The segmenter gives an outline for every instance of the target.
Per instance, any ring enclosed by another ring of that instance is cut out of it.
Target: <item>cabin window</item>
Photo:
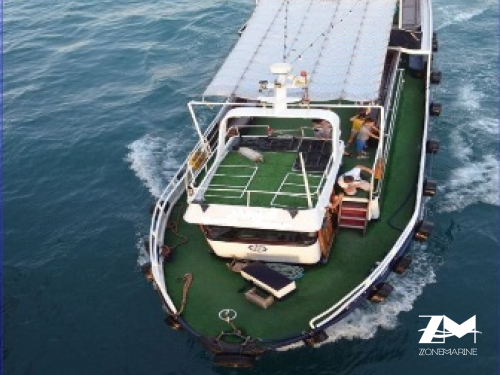
[[[212,240],[230,242],[256,243],[282,245],[298,245],[305,246],[314,244],[317,239],[317,232],[310,233],[283,231],[243,228],[216,226],[202,226],[202,229],[208,239]]]

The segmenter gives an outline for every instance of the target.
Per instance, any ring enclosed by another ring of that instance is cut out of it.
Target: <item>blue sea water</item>
[[[4,3],[3,33],[3,203],[4,236],[3,247],[3,362],[5,374],[77,375],[82,374],[233,374],[237,371],[212,368],[211,358],[194,339],[165,327],[159,299],[136,267],[139,244],[149,228],[148,208],[196,140],[185,104],[203,90],[238,38],[236,32],[252,12],[253,0],[214,1],[158,1],[144,4],[129,0],[111,1],[28,1]],[[439,194],[428,202],[427,215],[437,226],[429,243],[413,246],[414,266],[406,277],[392,277],[395,292],[387,304],[361,309],[330,330],[331,342],[316,349],[299,348],[265,356],[251,374],[387,374],[495,374],[497,365],[498,131],[497,108],[497,1],[435,0],[434,19],[441,46],[435,63],[444,73],[443,83],[434,90],[434,99],[444,104],[443,116],[432,119],[431,136],[441,141],[441,150],[432,162],[432,176],[439,181]],[[461,339],[450,338],[445,348],[477,348],[477,356],[420,356],[418,341],[427,322],[419,315],[445,315],[459,323],[477,315],[477,344],[468,335]]]

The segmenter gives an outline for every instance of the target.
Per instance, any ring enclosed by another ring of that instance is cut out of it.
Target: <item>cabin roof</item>
[[[246,129],[246,135],[232,138],[218,150],[220,154],[199,186],[195,187],[184,218],[187,222],[208,225],[215,225],[303,232],[314,232],[320,228],[340,164],[343,148],[339,145],[340,129],[340,118],[335,112],[323,109],[286,109],[273,116],[273,109],[265,108],[242,108],[230,109],[221,122],[219,132],[226,133],[228,118],[252,117],[254,121],[269,122],[273,125],[273,135],[258,135],[263,130],[256,123]],[[300,136],[303,125],[312,133],[311,118],[324,118],[332,125],[332,139],[317,139],[312,136]],[[249,147],[262,154],[263,158],[259,163],[240,155],[237,151],[239,147]],[[305,184],[299,153],[302,154],[307,177],[308,191]],[[311,199],[312,207],[308,207],[308,194]],[[297,136],[289,136],[294,131]]]
[[[272,64],[284,61],[293,65],[292,75],[299,75],[302,70],[309,74],[309,95],[311,100],[320,101],[340,99],[354,101],[372,101],[378,98],[387,48],[397,0],[261,0],[257,5],[240,39],[204,93],[204,96],[235,96],[255,100],[263,95],[259,90],[259,81],[266,80],[273,83],[274,77],[268,70]]]

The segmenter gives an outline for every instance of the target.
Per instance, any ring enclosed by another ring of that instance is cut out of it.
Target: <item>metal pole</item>
[[[312,200],[309,187],[308,180],[306,173],[305,166],[303,158],[302,152],[300,152],[299,155],[301,163],[302,172],[308,201],[308,207],[311,208],[313,207]]]
[[[402,29],[402,20],[403,4],[402,5],[403,0],[399,0],[398,19],[398,25],[399,29]]]
[[[188,105],[189,110],[199,138],[200,140],[200,144],[204,146],[203,147],[206,153],[209,154],[210,152],[210,147],[208,142],[204,136],[203,135],[192,106],[192,105],[191,101]]]

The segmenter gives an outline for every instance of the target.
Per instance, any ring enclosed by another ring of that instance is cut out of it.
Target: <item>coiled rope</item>
[[[174,314],[175,317],[180,316],[183,312],[185,308],[187,301],[188,292],[190,287],[192,283],[193,278],[192,274],[188,273],[187,273],[180,279],[182,280],[183,278],[184,282],[182,294],[182,298],[181,307],[178,312]]]
[[[181,213],[184,211],[184,207],[181,206],[177,214],[175,221],[171,221],[167,222],[166,229],[171,231],[173,235],[180,239],[178,243],[171,246],[164,244],[161,248],[161,255],[167,260],[172,254],[174,250],[181,246],[185,244],[189,241],[188,237],[179,233],[179,225]]]

